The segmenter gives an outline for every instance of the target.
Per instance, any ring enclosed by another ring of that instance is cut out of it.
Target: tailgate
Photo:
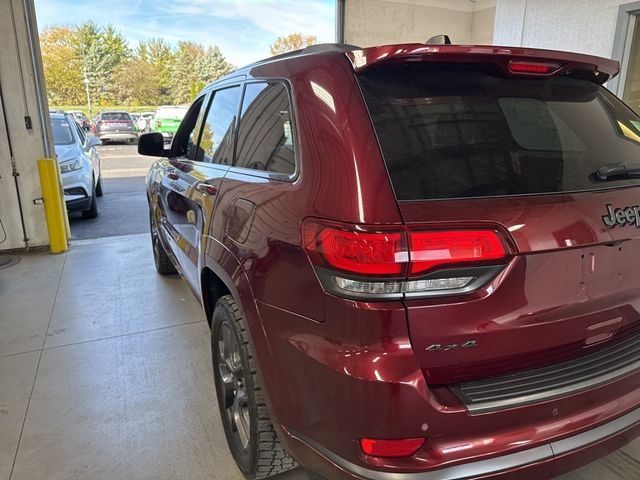
[[[410,248],[411,262],[439,260],[426,270],[412,270],[416,289],[405,298],[413,349],[430,384],[445,384],[478,379],[565,361],[636,334],[640,319],[640,270],[635,265],[640,256],[640,178],[633,167],[640,155],[640,118],[594,80],[595,72],[578,72],[557,58],[553,64],[518,64],[533,73],[507,72],[508,59],[498,66],[464,62],[464,58],[439,64],[437,54],[419,61],[388,64],[357,73],[404,223],[410,231],[446,231],[416,234],[440,240],[425,240],[426,250]],[[486,228],[500,234],[511,253],[493,264],[476,237],[462,245],[454,236]],[[429,285],[473,285],[437,292]],[[493,268],[490,275],[475,275],[473,268]],[[535,73],[550,67],[553,73]]]
[[[445,224],[463,225],[489,222],[511,233],[517,248],[517,253],[498,277],[476,293],[437,299],[409,299],[405,301],[414,351],[430,383],[442,384],[483,378],[558,362],[598,349],[608,342],[620,340],[636,333],[640,316],[640,270],[635,265],[640,256],[640,231],[635,223],[609,229],[602,217],[608,218],[608,206],[631,207],[637,205],[640,192],[637,187],[623,190],[514,199],[493,199],[433,202],[401,203],[400,208],[406,223],[413,228]],[[442,349],[432,349],[432,345],[442,345]],[[475,348],[464,348],[471,341]]]

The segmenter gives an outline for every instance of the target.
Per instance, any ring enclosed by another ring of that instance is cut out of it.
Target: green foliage
[[[85,76],[88,80],[88,86],[94,112],[110,105],[119,104],[131,110],[130,106],[145,105],[179,104],[190,102],[205,85],[232,71],[235,67],[227,61],[218,47],[206,47],[194,42],[180,42],[174,47],[161,38],[141,42],[132,49],[122,34],[111,25],[99,26],[91,21],[75,26],[53,26],[41,32],[41,44],[46,83],[50,104],[86,104]]]

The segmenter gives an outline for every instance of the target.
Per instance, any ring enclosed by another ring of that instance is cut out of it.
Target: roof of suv
[[[311,55],[321,55],[333,52],[345,55],[351,62],[355,71],[364,71],[376,65],[407,61],[438,61],[449,62],[472,61],[480,63],[493,63],[507,68],[508,62],[512,60],[520,61],[551,62],[558,65],[558,71],[577,70],[588,71],[594,75],[594,81],[601,84],[618,74],[620,67],[619,62],[611,59],[589,55],[562,51],[531,48],[475,45],[439,45],[413,43],[409,44],[395,44],[363,48],[346,44],[319,44],[261,60],[241,68],[219,79],[223,80],[248,72],[254,67],[269,63],[291,61]]]

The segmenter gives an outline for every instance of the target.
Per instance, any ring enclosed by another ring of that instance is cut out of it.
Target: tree
[[[301,33],[293,33],[283,37],[278,37],[270,47],[271,54],[276,55],[292,51],[301,49],[307,46],[313,45],[317,43],[317,37],[312,35],[303,36]]]
[[[193,42],[183,41],[179,41],[174,54],[174,60],[171,66],[171,79],[170,83],[172,100],[177,104],[190,102],[190,85],[198,80],[195,66],[199,57],[204,55],[205,51],[203,46]]]
[[[64,26],[56,26],[45,29],[40,35],[40,39],[44,72],[49,100],[52,105],[71,104],[75,105],[84,104],[86,100],[81,67],[79,60],[75,54],[74,38],[75,32],[72,27]]]
[[[161,79],[156,67],[149,62],[138,58],[133,58],[124,62],[119,66],[114,75],[113,80],[114,89],[113,93],[114,99],[117,104],[133,105],[153,105],[161,103],[162,91]]]
[[[77,27],[75,37],[76,55],[81,59],[83,73],[85,73],[89,81],[89,88],[92,98],[105,105],[113,102],[115,88],[112,82],[113,75],[120,64],[129,57],[130,51],[127,43],[123,36],[110,25],[99,27],[94,22],[86,22]]]
[[[174,53],[171,47],[165,40],[158,38],[158,39],[153,38],[145,42],[140,42],[137,47],[134,55],[140,59],[153,65],[159,82],[160,89],[158,98],[156,104],[167,104],[172,102],[171,87],[171,66],[174,61]]]
[[[197,58],[196,65],[197,76],[198,80],[206,85],[235,70],[235,67],[227,61],[220,50],[216,45],[208,48],[205,53]]]

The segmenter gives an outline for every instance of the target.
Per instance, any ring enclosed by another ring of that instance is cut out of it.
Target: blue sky
[[[180,40],[190,40],[207,45],[218,45],[228,60],[238,66],[269,56],[269,46],[276,37],[295,32],[317,36],[319,42],[333,42],[335,33],[335,0],[35,0],[39,28],[62,24],[75,24],[90,20],[100,25],[110,23],[120,30],[133,47],[139,40],[160,37],[173,44]]]

